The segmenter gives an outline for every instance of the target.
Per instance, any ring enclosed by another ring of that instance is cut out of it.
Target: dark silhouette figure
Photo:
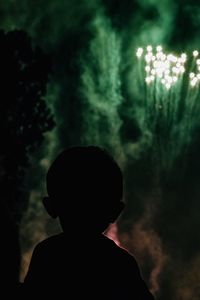
[[[114,222],[122,210],[124,205],[121,201],[123,192],[123,182],[122,173],[118,165],[107,152],[98,147],[90,146],[88,147],[74,147],[64,150],[54,161],[47,174],[47,191],[49,196],[44,198],[44,204],[47,211],[53,218],[59,217],[63,233],[49,238],[38,244],[35,248],[24,284],[25,290],[29,296],[35,296],[55,297],[55,299],[116,299],[149,300],[153,298],[141,277],[138,266],[134,258],[125,250],[119,247],[112,241],[102,234],[110,223]]]

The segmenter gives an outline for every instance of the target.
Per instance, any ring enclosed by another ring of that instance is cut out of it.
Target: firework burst
[[[152,138],[152,144],[159,160],[161,169],[167,171],[171,170],[176,160],[182,156],[184,161],[187,154],[194,131],[200,126],[200,96],[199,92],[200,88],[200,63],[199,52],[195,50],[189,54],[185,53],[178,55],[164,51],[162,46],[153,47],[149,45],[145,48],[137,48],[136,55],[138,60],[139,74],[139,81],[140,89],[143,93],[143,102],[144,116],[139,122],[142,129],[149,132]]]

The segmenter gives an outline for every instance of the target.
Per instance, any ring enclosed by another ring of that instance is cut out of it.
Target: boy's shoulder
[[[64,234],[62,233],[48,237],[37,244],[36,247],[37,248],[41,249],[52,246],[53,247],[60,244],[64,242]]]
[[[105,253],[106,255],[106,252],[109,257],[109,259],[113,260],[115,263],[117,260],[118,268],[120,265],[124,268],[129,269],[135,270],[133,271],[140,273],[138,265],[134,257],[131,253],[129,253],[127,249],[123,248],[121,245],[117,245],[114,241],[106,237],[104,237],[105,249]]]
[[[111,266],[117,266],[118,269],[125,270],[127,273],[129,269],[131,273],[139,274],[140,273],[138,265],[133,255],[131,254],[125,249],[118,245],[112,240],[103,235],[100,235],[96,237],[86,237],[80,240],[77,238],[73,241],[67,237],[65,233],[63,233],[49,237],[37,244],[34,250],[35,256],[39,257],[44,261],[52,259],[52,261],[56,260],[65,260],[70,258],[75,257],[77,261],[83,259],[83,261],[89,257],[89,261],[93,261],[96,265],[98,260],[98,262],[103,265],[107,264]]]
[[[33,252],[33,256],[36,257],[43,259],[47,259],[51,257],[51,255],[53,256],[57,255],[63,251],[64,246],[65,242],[64,244],[63,234],[62,233],[57,235],[51,236],[43,240],[36,245]],[[48,257],[46,256],[48,253]]]

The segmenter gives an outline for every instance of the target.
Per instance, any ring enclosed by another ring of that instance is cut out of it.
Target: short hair
[[[94,198],[94,194],[98,198],[102,198],[102,202],[109,197],[109,202],[120,201],[123,195],[123,177],[121,169],[117,163],[105,149],[95,146],[78,146],[76,147],[71,147],[66,149],[59,154],[50,167],[47,174],[47,191],[49,195],[55,197],[60,196],[71,195],[79,197],[81,196],[89,198]]]

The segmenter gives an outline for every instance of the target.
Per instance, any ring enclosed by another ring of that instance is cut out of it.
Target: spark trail
[[[143,132],[148,131],[152,139],[152,143],[160,160],[160,170],[170,174],[176,160],[182,156],[182,160],[186,159],[188,148],[190,146],[191,138],[194,134],[195,129],[199,127],[200,115],[199,87],[200,85],[200,64],[199,53],[196,49],[190,54],[183,53],[179,55],[164,52],[162,46],[153,47],[149,45],[146,49],[138,48],[136,54],[138,61],[140,89],[144,91],[143,98],[143,112],[145,117],[138,120]]]

